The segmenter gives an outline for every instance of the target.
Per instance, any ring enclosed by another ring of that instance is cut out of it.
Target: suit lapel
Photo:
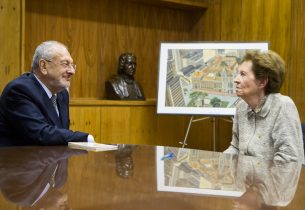
[[[38,100],[43,104],[43,108],[41,111],[45,112],[44,115],[47,118],[53,122],[53,124],[60,128],[63,128],[63,126],[59,116],[58,116],[56,111],[53,106],[52,102],[43,88],[32,73],[31,72],[30,76],[34,82],[39,88],[36,90],[40,92],[41,97],[38,97]],[[61,104],[58,100],[57,103],[60,114],[62,112],[59,105]],[[63,97],[58,97],[61,98]]]

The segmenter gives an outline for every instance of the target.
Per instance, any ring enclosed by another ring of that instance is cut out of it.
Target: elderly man
[[[32,71],[22,75],[8,84],[3,91],[0,101],[0,146],[29,145],[64,145],[71,141],[75,141],[79,142],[86,141],[94,141],[93,137],[87,133],[79,132],[74,132],[69,129],[69,95],[67,89],[70,85],[70,81],[76,70],[76,67],[66,46],[56,41],[45,41],[36,48],[32,63]]]

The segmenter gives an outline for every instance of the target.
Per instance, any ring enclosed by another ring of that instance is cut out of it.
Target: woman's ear
[[[266,79],[259,79],[258,82],[258,86],[262,88],[265,88],[267,86],[268,82],[268,78],[264,78]]]

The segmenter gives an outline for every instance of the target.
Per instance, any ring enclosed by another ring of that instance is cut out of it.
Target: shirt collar
[[[265,117],[269,112],[271,103],[271,99],[270,99],[269,95],[267,95],[263,97],[257,107],[254,108],[256,109],[252,109],[248,104],[247,110],[248,116],[249,118],[253,116],[255,114],[261,117]]]
[[[41,85],[45,91],[49,98],[51,98],[53,94],[52,93],[46,86],[46,85],[43,84],[38,78],[34,73],[34,75],[35,77]]]

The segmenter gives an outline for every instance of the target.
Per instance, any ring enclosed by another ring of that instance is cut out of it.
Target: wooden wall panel
[[[1,48],[0,53],[0,94],[3,89],[9,81],[13,79],[20,74],[21,50],[21,7],[20,0],[0,0],[0,44]]]
[[[241,39],[258,40],[265,40],[270,41],[270,48],[282,56],[285,61],[288,62],[289,47],[290,35],[290,24],[291,0],[285,0],[280,2],[276,0],[267,1],[259,0],[261,1],[256,1],[243,1],[242,10],[242,16],[243,18],[241,24],[242,28],[241,29],[242,33],[241,35]],[[288,94],[288,79],[284,83],[281,92],[284,94]],[[286,74],[289,79],[289,71]]]
[[[163,115],[156,115],[156,111],[154,106],[101,106],[101,122],[100,126],[101,134],[101,139],[97,140],[100,142],[107,143],[139,144],[164,145],[179,146],[177,139],[181,139],[184,134],[184,118],[180,117]]]
[[[141,142],[142,139],[146,142],[143,144],[155,145],[157,144],[155,140],[156,140],[157,128],[156,123],[157,125],[157,120],[155,112],[155,107],[132,107],[130,111],[131,115],[129,127],[130,127],[131,135],[130,143],[135,144],[137,144],[137,142]],[[164,141],[163,144],[165,143]]]
[[[94,135],[96,142],[103,143],[141,144],[155,145],[174,146],[180,147],[182,145],[178,142],[183,142],[190,118],[190,116],[178,115],[156,115],[155,105],[138,106],[121,106],[113,105],[91,106],[70,105],[70,128],[75,131],[83,131]],[[213,118],[209,118],[204,120],[193,123],[189,132],[187,140],[187,147],[208,150],[214,150],[213,135]],[[231,138],[230,128],[229,133],[225,132],[223,127],[218,125],[218,121],[216,117],[215,127],[216,125],[215,148],[218,151],[222,151],[227,148]],[[230,136],[229,138],[225,138],[226,134]],[[218,131],[223,135],[217,135]]]
[[[220,27],[221,29],[220,36],[222,41],[237,41],[235,42],[242,41],[240,38],[241,30],[241,26],[240,22],[242,18],[241,14],[242,6],[242,0],[232,0],[226,1],[222,0],[221,3],[220,13],[221,19]]]
[[[218,117],[216,123],[216,151],[223,151],[229,147],[232,137],[232,118],[230,117]]]
[[[261,0],[222,0],[221,7],[221,40],[228,41],[228,40],[237,41],[268,41],[270,44],[270,48],[282,56],[285,61],[288,62],[289,58],[290,26],[291,0],[285,0],[281,1],[275,0],[267,0],[269,1]],[[284,94],[288,95],[288,87],[289,79],[286,79],[281,91]],[[290,72],[287,72],[287,78],[289,78]]]
[[[36,46],[41,42],[45,40],[57,40],[67,44],[78,67],[77,72],[72,82],[71,89],[71,96],[77,98],[85,97],[88,98],[104,98],[105,94],[104,86],[104,82],[117,72],[117,60],[120,54],[124,52],[133,52],[137,57],[137,69],[136,78],[142,85],[147,98],[156,98],[158,73],[159,49],[160,41],[183,41],[192,40],[192,30],[193,18],[198,12],[148,5],[130,1],[116,0],[90,0],[90,4],[85,0],[45,0],[43,4],[38,0],[28,0],[26,3],[26,17],[25,58],[27,70],[29,68],[32,54]]]
[[[187,147],[190,148],[199,148],[207,150],[214,150],[214,146],[213,141],[214,141],[213,126],[213,117],[199,116],[195,116],[194,120],[204,119],[196,122],[193,122],[191,128],[189,132],[189,135],[187,139]],[[190,118],[191,117],[187,117],[186,124],[184,131],[184,134],[187,129],[187,126],[189,122]],[[215,141],[218,141],[217,137],[216,139],[215,137]]]
[[[126,144],[132,141],[132,142],[136,141],[131,139],[131,135],[130,131],[132,125],[133,127],[133,123],[131,123],[130,107],[126,106],[127,107],[108,106],[110,107],[104,106],[106,107],[101,107],[101,137],[100,141],[102,142],[109,143],[122,143]]]
[[[89,133],[94,137],[97,142],[99,142],[101,138],[100,131],[100,108],[98,107],[84,107],[78,108],[74,107],[70,107],[70,129],[76,131],[82,131],[88,133]]]
[[[157,145],[178,146],[176,147],[182,146],[178,143],[182,141],[183,141],[185,133],[187,127],[186,121],[187,117],[180,115],[158,115],[157,117],[158,121],[156,127],[157,125],[156,141]],[[191,143],[196,144],[194,139],[188,139],[188,142],[193,142]],[[163,143],[166,142],[166,144]]]
[[[221,0],[206,0],[208,7],[204,12],[198,13],[193,17],[194,24],[192,28],[193,40],[198,41],[220,41],[221,39],[220,35],[221,17],[220,11],[222,3]]]
[[[291,30],[291,47],[289,59],[288,67],[290,71],[289,84],[289,94],[295,102],[299,112],[302,121],[305,121],[305,96],[304,92],[305,88],[305,55],[304,51],[305,45],[305,2],[302,0],[293,0],[292,3],[292,7]]]

